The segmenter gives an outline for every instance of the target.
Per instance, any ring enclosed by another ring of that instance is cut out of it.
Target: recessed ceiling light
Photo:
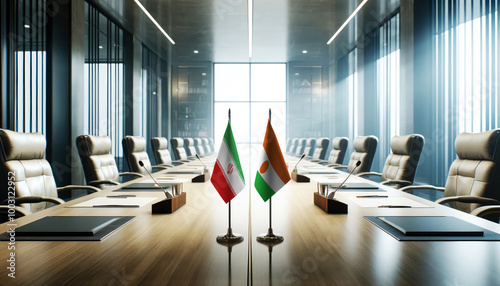
[[[296,73],[293,75],[298,76],[300,75],[300,73]]]
[[[341,26],[337,31],[329,40],[327,43],[328,46],[338,35],[359,11],[366,3],[369,0],[364,0],[353,12]]]
[[[202,76],[206,76],[206,73],[202,73]]]
[[[24,24],[24,28],[25,28],[29,29],[30,27],[30,25],[26,24]]]
[[[149,18],[157,27],[173,45],[174,44],[176,43],[173,40],[164,30],[159,24],[146,9],[140,2],[139,0],[134,0],[135,2],[141,9]]]
[[[309,52],[307,50],[303,50],[302,53],[305,54]]]
[[[194,50],[194,53],[197,54],[200,52],[198,50]]]
[[[103,45],[102,47],[101,45],[97,48],[102,49],[103,49]]]

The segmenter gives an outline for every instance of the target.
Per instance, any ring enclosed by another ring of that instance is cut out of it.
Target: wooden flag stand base
[[[348,205],[337,200],[333,198],[331,199],[321,195],[317,192],[315,192],[314,195],[314,204],[320,208],[327,213],[332,214],[347,214],[348,212]]]
[[[152,213],[155,214],[169,214],[174,212],[185,204],[186,204],[186,192],[185,194],[184,192],[179,195],[172,198],[166,199],[165,199],[152,205]]]
[[[308,182],[310,182],[310,178],[306,176],[298,174],[296,170],[293,170],[291,173],[291,179],[297,182],[303,183]]]
[[[204,169],[204,173],[197,176],[192,179],[192,183],[202,183],[208,181],[210,178],[210,173],[208,169]]]

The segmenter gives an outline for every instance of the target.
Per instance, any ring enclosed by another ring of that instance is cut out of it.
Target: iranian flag
[[[230,122],[228,123],[218,155],[211,178],[211,182],[226,204],[233,199],[245,186],[245,182],[236,146],[231,127]]]
[[[263,144],[264,149],[259,162],[259,168],[256,175],[255,184],[256,189],[264,201],[266,201],[270,198],[290,180],[290,176],[274,131],[269,120],[268,121],[266,132]]]

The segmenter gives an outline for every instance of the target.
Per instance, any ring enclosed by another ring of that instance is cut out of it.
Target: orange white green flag
[[[270,198],[290,180],[290,176],[277,139],[271,124],[269,119],[263,144],[264,149],[261,155],[254,185],[257,191],[265,202]]]
[[[230,122],[228,123],[218,155],[211,178],[211,182],[226,204],[233,199],[245,186],[245,182],[233,134]]]

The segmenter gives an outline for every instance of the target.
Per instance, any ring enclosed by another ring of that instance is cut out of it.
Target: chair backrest
[[[455,143],[455,147],[458,158],[451,164],[444,192],[445,197],[461,195],[470,195],[496,199],[500,201],[500,129],[479,133],[462,133],[457,136]],[[450,202],[451,207],[467,212],[470,212],[479,206],[478,204],[471,204],[456,202]]]
[[[323,160],[325,157],[329,144],[330,140],[327,138],[318,138],[316,141],[316,147],[312,156],[313,159],[319,159]]]
[[[289,153],[291,154],[295,154],[298,147],[298,140],[300,139],[296,138],[293,138],[291,144],[291,148]]]
[[[209,144],[210,150],[211,148],[211,153],[215,153],[216,152],[213,138],[208,138]]]
[[[208,155],[213,153],[209,144],[209,142],[208,138],[201,138],[202,142],[202,145],[205,151],[205,155]]]
[[[171,164],[172,162],[171,155],[168,149],[168,142],[166,138],[164,137],[153,137],[151,140],[151,144],[156,163],[156,164],[160,165],[165,164]]]
[[[304,151],[303,153],[307,156],[312,156],[314,152],[315,148],[316,140],[315,138],[307,138],[306,141]]]
[[[200,156],[204,156],[206,153],[204,148],[203,143],[201,138],[194,138],[194,142],[195,148],[197,152]]]
[[[147,171],[152,171],[151,163],[148,155],[146,151],[146,138],[139,136],[125,136],[122,141],[123,151],[130,170],[132,172],[140,173],[144,175],[148,175]],[[143,161],[144,167],[140,167],[139,161]]]
[[[419,160],[424,144],[424,136],[417,134],[411,134],[413,135],[397,136],[393,136],[391,139],[391,148],[392,152],[386,159],[381,178],[382,181],[393,180],[405,180],[413,183]]]
[[[348,144],[348,140],[349,141],[347,137],[334,137],[332,141],[332,149],[329,156],[328,161],[329,164],[338,164],[342,165],[343,163],[347,148]]]
[[[295,151],[295,155],[298,156],[300,156],[305,153],[304,152],[306,145],[306,139],[304,138],[299,138],[298,141],[298,145]]]
[[[292,143],[292,139],[290,138],[288,138],[286,142],[286,153],[289,153],[291,151]]]
[[[76,143],[78,151],[82,164],[87,184],[88,183],[97,180],[109,180],[119,182],[119,172],[114,158],[112,154],[110,154],[111,148],[111,139],[107,136],[79,135],[76,139]]]
[[[347,167],[347,171],[350,172],[355,168],[357,161],[361,161],[360,166],[354,170],[353,174],[357,174],[363,172],[368,172],[370,171],[373,160],[376,150],[378,141],[377,137],[372,135],[370,136],[360,136],[356,137],[353,143],[354,151],[350,156],[350,160]]]
[[[4,129],[0,129],[0,143],[1,153],[0,157],[1,169],[1,185],[0,200],[2,201],[8,198],[8,190],[9,182],[14,182],[15,192],[15,197],[36,196],[58,198],[57,189],[50,164],[45,158],[46,141],[44,136],[39,133],[22,133]],[[41,203],[25,204],[20,205],[28,212],[36,212],[44,209],[50,206],[50,203],[40,202]]]
[[[186,150],[187,156],[192,157],[190,156],[195,156],[196,152],[196,149],[194,143],[194,139],[192,138],[184,138],[184,146]]]
[[[183,139],[178,137],[175,137],[171,139],[172,150],[177,161],[178,160],[185,160],[187,159],[187,155],[186,151],[184,147],[184,141]]]

